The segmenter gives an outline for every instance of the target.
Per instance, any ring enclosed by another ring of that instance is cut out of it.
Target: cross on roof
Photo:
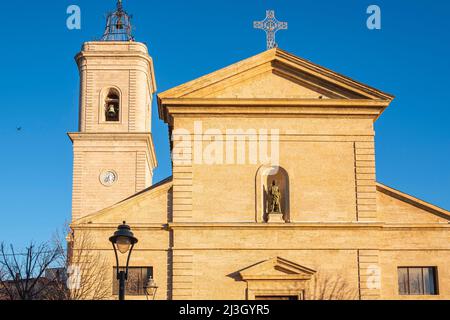
[[[266,18],[262,21],[254,21],[254,28],[263,30],[266,32],[267,40],[267,50],[277,47],[277,45],[275,40],[275,36],[276,32],[280,30],[284,30],[288,29],[288,22],[282,22],[278,21],[275,17],[275,12],[272,10],[266,10]]]

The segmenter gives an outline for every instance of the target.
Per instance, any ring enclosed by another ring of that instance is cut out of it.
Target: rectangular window
[[[399,295],[438,295],[437,278],[437,267],[398,267],[398,275]]]
[[[135,296],[141,296],[145,295],[144,286],[149,278],[149,277],[153,277],[153,267],[129,267],[128,273],[128,277],[125,288],[126,295]],[[118,296],[119,290],[119,284],[117,278],[117,269],[115,266],[113,269],[113,294]],[[125,268],[120,267],[119,271],[125,271]]]

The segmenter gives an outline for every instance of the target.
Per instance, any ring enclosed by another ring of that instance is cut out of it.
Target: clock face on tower
[[[100,175],[100,182],[105,186],[112,186],[117,180],[117,175],[114,171],[110,170],[105,170],[107,171],[103,171]]]

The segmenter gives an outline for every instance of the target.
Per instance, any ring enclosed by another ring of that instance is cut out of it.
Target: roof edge
[[[240,73],[271,61],[276,60],[287,63],[300,65],[310,71],[335,80],[340,82],[344,85],[347,85],[363,91],[370,95],[386,100],[391,101],[395,98],[394,96],[344,75],[300,57],[278,48],[274,48],[244,59],[184,83],[167,90],[158,94],[158,101],[163,98],[175,97],[179,98],[188,94],[192,91],[198,90],[203,87],[225,80],[230,77],[230,74]],[[211,81],[213,77],[216,81]]]
[[[378,182],[377,181],[376,186],[377,190],[385,194],[405,202],[418,208],[426,211],[448,220],[450,221],[450,211],[446,210],[442,208],[410,195],[393,188],[387,186]]]
[[[385,99],[391,102],[395,97],[395,96],[386,92],[380,90],[376,88],[361,82],[340,73],[332,70],[328,68],[315,63],[307,59],[299,57],[293,54],[279,48],[276,48],[276,56],[287,58],[292,58],[310,66],[310,67],[318,70],[325,71],[329,75],[333,75],[340,80],[359,87],[368,89],[374,93],[377,93]]]
[[[172,181],[173,177],[170,176],[153,185],[150,187],[138,192],[133,195],[118,202],[112,205],[87,215],[76,220],[72,221],[70,225],[80,225],[86,223],[86,221],[106,213],[107,212],[132,200],[141,197],[150,193],[158,191],[161,187],[161,189],[166,186],[170,188]]]

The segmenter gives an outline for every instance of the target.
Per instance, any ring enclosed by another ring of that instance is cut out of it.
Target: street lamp
[[[143,288],[147,299],[148,301],[150,296],[154,298],[151,300],[155,300],[156,294],[158,287],[152,276],[149,276]]]
[[[119,300],[125,300],[125,282],[128,277],[128,269],[130,257],[134,246],[138,241],[134,236],[129,226],[123,220],[123,224],[118,226],[118,228],[115,232],[114,235],[109,238],[110,242],[112,243],[115,255],[117,268],[117,278],[119,281]],[[122,270],[120,271],[119,259],[117,251],[118,251],[122,254],[126,254],[128,251],[128,258],[127,256],[125,271]]]

